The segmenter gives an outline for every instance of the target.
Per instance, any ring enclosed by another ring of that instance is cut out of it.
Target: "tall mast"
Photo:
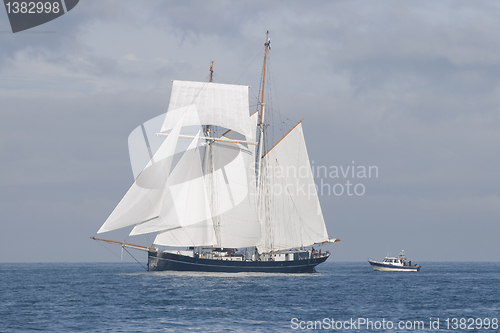
[[[213,65],[214,61],[211,62],[210,71],[210,81],[208,82],[213,82]]]
[[[260,125],[263,125],[264,117],[264,110],[265,106],[264,101],[265,82],[266,68],[267,57],[267,53],[269,46],[269,31],[267,31],[266,34],[265,53],[263,71],[262,91],[261,97],[261,101],[260,105],[261,107],[260,120]]]
[[[264,119],[265,111],[264,96],[265,80],[266,70],[267,54],[269,47],[270,40],[269,37],[269,31],[266,32],[265,53],[263,71],[263,77],[262,86],[260,107],[261,107],[260,113],[260,117],[259,126],[260,130],[258,150],[258,157],[257,161],[258,165],[258,175],[257,186],[260,192],[260,184],[262,164],[262,153],[264,141],[265,128]]]
[[[210,71],[209,82],[213,82],[213,65],[214,61],[211,61]],[[205,129],[205,133],[208,138],[210,135],[210,125],[206,125]],[[208,140],[207,141],[208,143]]]
[[[208,189],[209,196],[211,203],[211,207],[215,207],[215,200],[214,196],[213,187],[212,162],[212,149],[211,144],[214,142],[210,139],[212,136],[212,130],[211,126],[207,124],[205,128],[206,143],[205,156],[205,170],[206,180],[209,184]],[[217,247],[220,247],[220,219],[212,217],[212,220],[217,243]],[[214,61],[212,61],[210,67],[210,71],[209,82],[212,83],[213,81],[213,65]]]

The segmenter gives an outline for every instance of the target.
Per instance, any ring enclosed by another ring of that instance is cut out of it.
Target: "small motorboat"
[[[406,261],[404,250],[402,250],[398,257],[385,257],[382,262],[373,260],[368,258],[368,262],[370,263],[374,270],[379,271],[413,271],[415,272],[420,270],[421,266],[417,264],[413,265],[412,266],[411,261]]]

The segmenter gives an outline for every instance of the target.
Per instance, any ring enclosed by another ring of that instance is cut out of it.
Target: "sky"
[[[379,259],[404,249],[408,258],[415,262],[436,261],[500,261],[500,180],[498,174],[500,167],[500,4],[494,1],[183,1],[83,0],[69,13],[38,27],[12,34],[5,10],[0,12],[0,262],[93,262],[120,261],[120,249],[90,240],[134,181],[128,150],[128,135],[141,124],[167,111],[172,80],[206,80],[211,60],[214,64],[216,82],[250,85],[251,108],[255,108],[260,83],[266,30],[271,33],[269,110],[275,123],[272,140],[279,139],[278,129],[286,130],[304,117],[303,126],[311,164],[315,167],[322,209],[330,237],[343,240],[324,247],[332,252],[331,261],[363,261],[369,258]],[[344,171],[371,167],[374,171],[369,179]],[[126,236],[117,234],[109,236],[122,241]],[[133,253],[144,262],[145,253]],[[346,183],[353,184],[349,196]],[[320,165],[330,173],[318,172]]]

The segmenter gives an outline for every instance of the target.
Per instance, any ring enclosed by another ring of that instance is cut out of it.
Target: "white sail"
[[[214,228],[213,222],[218,224],[219,239],[217,245],[221,247],[246,247],[255,245],[260,240],[260,225],[257,209],[257,199],[255,195],[255,188],[252,184],[254,176],[253,153],[240,144],[214,143],[211,148],[212,152],[213,170],[206,178],[210,183],[211,195],[207,200],[205,189],[205,183],[201,174],[201,162],[198,154],[192,145],[181,159],[170,176],[168,183],[174,182],[179,184],[173,185],[168,185],[162,211],[159,218],[136,226],[129,235],[132,235],[161,231],[165,234],[156,239],[154,244],[177,246],[215,245],[211,238]],[[206,242],[202,244],[195,239],[201,239]]]
[[[169,105],[158,136],[168,138],[160,145],[160,141],[152,140],[148,130],[159,118],[154,119],[141,125],[129,137],[130,152],[135,175],[149,159],[147,166],[137,177],[133,185],[97,233],[135,225],[129,236],[156,233],[154,245],[172,247],[188,247],[193,253],[164,251],[159,247],[153,248],[93,237],[95,239],[148,251],[148,270],[192,269],[197,270],[213,270],[216,264],[218,271],[267,271],[271,268],[280,268],[272,271],[301,272],[312,271],[314,266],[326,260],[330,254],[312,251],[296,250],[292,257],[275,251],[292,250],[330,241],[322,213],[307,151],[301,123],[297,124],[263,156],[266,134],[264,94],[267,53],[270,46],[267,32],[259,110],[249,116],[248,86],[203,82],[173,81]],[[232,250],[253,247],[251,261],[268,261],[268,263],[246,263],[249,258]],[[200,125],[204,130],[206,137],[201,134]],[[199,132],[192,137],[192,129]],[[171,265],[175,261],[182,265]],[[159,146],[155,155],[153,150]],[[138,157],[142,162],[134,161]]]
[[[165,140],[151,160],[139,176],[102,226],[97,233],[101,233],[118,229],[156,218],[160,214],[161,202],[165,188],[164,185],[166,182],[170,169],[182,122],[182,115],[179,122],[175,125],[170,134]]]
[[[162,114],[145,122],[136,128],[129,134],[128,141],[129,153],[134,179],[137,179],[138,176],[151,159],[154,154],[166,138],[155,135],[161,127],[166,114]]]
[[[251,137],[247,140],[256,141],[256,136],[257,126],[259,118],[259,115],[257,111],[254,112],[254,113],[250,115],[251,133]]]
[[[203,175],[199,149],[198,148],[199,133],[197,134],[169,176],[165,186],[160,213],[158,218],[138,225],[131,231],[130,235],[135,235],[152,232],[160,231],[197,224],[202,221],[210,220],[210,212]]]
[[[264,163],[262,176],[261,208],[262,238],[257,246],[260,253],[274,251],[312,245],[312,244],[329,240],[314,182],[305,143],[301,124],[299,123],[262,158]]]
[[[169,106],[166,115],[161,131],[165,131],[173,127],[179,120],[182,114],[184,114],[184,126],[191,125],[197,125],[201,121],[202,124],[219,126],[236,131],[250,138],[252,129],[250,123],[248,97],[248,86],[224,84],[205,82],[177,81],[173,81]]]
[[[216,245],[216,239],[211,221],[206,220],[199,223],[184,227],[173,228],[173,229],[158,233],[158,234],[153,243],[158,245],[171,246],[205,246]]]
[[[229,130],[225,133],[224,132],[223,138],[225,138],[233,140],[245,140],[249,141],[254,142],[256,141],[256,137],[257,125],[259,118],[258,112],[257,111],[250,115],[251,136],[250,137],[246,137],[243,135],[237,132]]]
[[[148,222],[149,225],[155,223],[159,226],[156,231],[160,231],[154,243],[158,245],[171,246],[187,246],[210,245],[215,244],[215,237],[202,169],[200,154],[199,150],[197,146],[199,137],[199,132],[191,143],[187,150],[179,161],[169,178],[159,218],[155,221]],[[141,225],[135,228],[140,229]]]
[[[211,213],[214,221],[218,222],[219,239],[218,246],[223,247],[244,247],[256,245],[260,238],[260,224],[257,211],[257,199],[255,195],[255,187],[251,184],[254,173],[253,168],[253,157],[252,153],[240,145],[216,143],[212,145],[213,171],[207,178],[211,184],[211,196],[207,204],[204,198],[195,199],[196,195],[204,194],[204,191],[200,190],[202,179],[198,174],[193,174],[189,177],[190,181],[173,187],[168,191],[171,195],[165,199],[175,198],[170,205],[164,203],[164,207],[170,208],[166,214],[161,214],[160,218],[138,225],[132,230],[131,235],[160,231],[176,228],[176,224],[168,223],[177,219],[178,212],[184,212],[188,214],[200,214],[198,218],[191,217],[184,220],[183,226],[194,224],[208,219],[205,214],[210,214],[206,209],[207,205],[211,206]],[[187,174],[199,162],[182,157],[169,179],[175,179],[177,171]],[[185,196],[190,196],[190,202],[196,207],[182,207]],[[185,235],[185,231],[174,229],[169,234]],[[191,230],[200,232],[204,224],[198,224]],[[213,224],[206,224],[208,228],[213,229]],[[189,194],[188,186],[192,189],[194,193]],[[166,234],[159,239],[165,239]],[[192,243],[185,246],[195,246]]]
[[[236,248],[253,246],[259,241],[261,236],[255,187],[254,155],[252,151],[239,144],[215,143],[211,145],[213,172],[206,178],[211,179],[211,198],[213,219],[218,233],[218,246]]]

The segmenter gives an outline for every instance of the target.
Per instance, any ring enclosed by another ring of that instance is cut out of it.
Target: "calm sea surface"
[[[439,331],[483,331],[500,332],[494,318],[500,319],[500,263],[420,263],[423,267],[419,273],[399,272],[374,272],[367,262],[343,263],[331,261],[318,266],[316,274],[251,274],[189,273],[173,272],[149,273],[136,263],[76,264],[61,263],[49,264],[0,264],[0,332],[211,332],[232,331],[239,332],[300,331],[315,324],[318,331],[332,331],[332,327],[346,331],[371,332],[429,331],[439,323]]]

